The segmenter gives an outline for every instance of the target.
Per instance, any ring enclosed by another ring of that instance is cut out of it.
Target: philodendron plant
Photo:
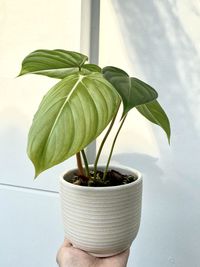
[[[87,64],[88,57],[80,53],[58,49],[54,50],[37,50],[29,54],[22,62],[22,68],[19,76],[29,73],[43,75],[54,78],[61,79],[47,93],[42,100],[35,115],[29,132],[27,152],[35,167],[35,177],[45,170],[66,160],[76,154],[79,175],[86,180],[91,181],[97,179],[98,171],[98,161],[104,145],[116,119],[121,103],[123,106],[123,110],[118,130],[110,147],[107,164],[103,175],[99,179],[105,180],[108,170],[115,142],[129,112],[134,107],[149,121],[162,127],[170,142],[170,125],[166,114],[156,99],[158,96],[157,91],[144,82],[134,77],[130,77],[126,72],[118,68],[111,66],[101,68],[97,65],[93,64]],[[108,125],[107,131],[99,147],[94,164],[93,171],[89,170],[87,158],[84,149],[94,140],[98,137]],[[82,159],[84,163],[84,169],[82,165]]]

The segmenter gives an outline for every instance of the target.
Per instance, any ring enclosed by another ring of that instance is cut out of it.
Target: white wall
[[[186,0],[174,1],[165,0],[161,1],[122,0],[102,1],[101,32],[100,57],[101,65],[116,65],[126,70],[132,75],[142,79],[156,88],[159,93],[159,101],[165,109],[171,121],[172,135],[170,148],[163,132],[157,127],[151,125],[135,112],[130,113],[125,129],[121,132],[115,152],[114,162],[134,167],[142,171],[144,176],[144,189],[142,223],[138,237],[133,245],[129,266],[155,267],[159,266],[168,267],[174,266],[181,267],[191,266],[196,267],[200,266],[200,227],[200,166],[199,162],[200,142],[200,42],[200,7],[199,2]]]
[[[39,179],[33,181],[34,169],[26,154],[27,134],[34,114],[43,95],[56,81],[44,77],[26,76],[15,79],[20,70],[21,62],[26,55],[32,51],[40,48],[51,49],[61,48],[71,50],[80,50],[80,14],[81,0],[60,0],[56,2],[52,0],[20,0],[16,1],[10,0],[1,0],[0,5],[0,211],[0,266],[8,267],[13,266],[27,267],[46,266],[56,266],[55,257],[58,248],[63,240],[63,232],[59,209],[59,204],[57,191],[58,187],[58,176],[73,164],[73,159],[41,175]]]
[[[160,97],[160,102],[165,109],[171,121],[172,131],[171,147],[169,147],[163,132],[157,127],[151,125],[135,112],[131,113],[120,136],[114,153],[113,162],[137,168],[144,173],[144,189],[142,221],[139,234],[133,245],[128,267],[161,267],[198,267],[200,260],[199,252],[200,226],[200,181],[199,177],[200,123],[199,113],[200,105],[199,75],[200,67],[200,4],[196,1],[173,1],[101,0],[100,62],[102,66],[113,65],[123,68],[131,74],[148,82],[158,90]],[[33,50],[40,48],[62,48],[70,50],[79,50],[80,22],[80,1],[59,0],[57,5],[52,1],[42,0],[17,1],[7,0],[0,3],[0,110],[0,206],[1,210],[0,223],[0,266],[9,267],[13,265],[22,267],[55,266],[55,254],[63,235],[59,211],[59,203],[57,193],[58,175],[73,164],[71,160],[42,174],[38,180],[33,181],[33,167],[26,155],[26,143],[27,133],[34,113],[42,96],[55,81],[44,77],[29,76],[15,79],[20,69],[19,65],[24,56]],[[37,189],[53,191],[48,193]],[[106,159],[104,154],[102,161]]]
[[[49,49],[61,48],[71,50],[79,50],[80,46],[80,16],[81,0],[71,1],[59,0],[56,6],[54,1],[43,0],[45,1],[33,0],[28,1],[20,0],[18,1],[7,0],[1,1],[0,16],[1,21],[0,26],[0,59],[1,65],[0,94],[0,119],[1,123],[0,128],[0,170],[1,168],[0,182],[39,188],[54,190],[57,186],[57,180],[50,178],[49,171],[41,175],[40,179],[33,181],[32,177],[34,173],[33,167],[26,155],[26,151],[27,133],[31,123],[33,115],[37,109],[42,97],[57,80],[51,79],[44,77],[27,75],[19,78],[15,78],[19,73],[22,61],[25,56],[34,50],[42,48]],[[58,173],[63,171],[63,168],[58,167]],[[67,166],[70,166],[72,161],[68,161]],[[57,175],[57,172],[53,170],[53,174]]]

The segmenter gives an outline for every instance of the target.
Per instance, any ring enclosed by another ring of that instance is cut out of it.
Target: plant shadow
[[[157,164],[158,159],[154,157],[145,154],[137,153],[123,153],[119,154],[114,154],[112,160],[121,165],[122,165],[140,170],[144,175],[147,175],[155,177],[161,177],[163,173],[163,172],[159,166]]]
[[[192,176],[196,176],[199,167],[200,127],[200,92],[199,88],[200,80],[200,57],[194,37],[188,26],[181,15],[180,4],[178,1],[148,1],[144,2],[139,0],[131,1],[122,1],[118,0],[112,2],[115,11],[119,20],[121,32],[125,45],[132,69],[138,71],[145,81],[153,85],[159,91],[159,101],[166,111],[169,117],[171,124],[172,134],[170,152],[164,142],[162,133],[153,126],[153,131],[157,141],[161,157],[161,161],[182,176],[183,175],[187,176],[192,170]],[[200,14],[192,1],[187,3],[188,12],[199,22]],[[190,167],[190,171],[181,172],[184,161]]]
[[[134,249],[134,258],[131,258],[130,262],[134,261],[137,266],[167,266],[171,265],[184,266],[190,266],[192,261],[193,266],[199,266],[199,240],[200,232],[198,227],[199,223],[199,198],[200,190],[199,167],[200,139],[200,91],[199,87],[200,81],[200,58],[198,25],[200,24],[200,6],[194,1],[143,1],[137,0],[131,1],[111,0],[117,16],[127,55],[130,62],[130,74],[134,76],[139,74],[140,78],[155,87],[159,94],[159,101],[168,114],[171,124],[172,134],[170,150],[168,149],[162,135],[154,126],[152,128],[159,151],[159,160],[147,156],[134,154],[121,154],[114,156],[115,160],[122,164],[133,166],[143,172],[145,180],[144,186],[145,192],[145,212],[143,218],[144,223],[141,233],[148,251],[144,252],[144,243],[141,238],[139,242],[138,251]],[[193,234],[187,229],[195,229]],[[166,256],[170,255],[168,262]],[[151,176],[151,180],[146,178]]]

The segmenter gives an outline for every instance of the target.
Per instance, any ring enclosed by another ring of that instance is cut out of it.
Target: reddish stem
[[[78,171],[78,175],[83,176],[84,176],[84,171],[81,158],[80,152],[79,152],[75,154],[77,155],[76,156]]]

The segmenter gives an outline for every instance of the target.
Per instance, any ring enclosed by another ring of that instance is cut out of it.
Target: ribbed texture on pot
[[[141,213],[142,183],[142,179],[141,175],[138,171],[127,168],[120,168],[113,166],[111,168],[120,171],[124,174],[136,173],[138,177],[137,181],[127,185],[108,187],[95,188],[93,187],[85,187],[71,184],[65,181],[61,177],[60,184],[60,190],[62,213],[63,218],[65,235],[67,239],[71,241],[74,246],[98,256],[108,256],[116,254],[128,248],[136,236],[139,228]]]

